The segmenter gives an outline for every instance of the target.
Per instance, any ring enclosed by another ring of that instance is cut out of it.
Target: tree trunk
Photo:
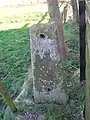
[[[86,53],[87,51],[86,62],[87,62],[86,67],[86,101],[85,99],[86,105],[86,109],[85,114],[86,112],[85,116],[86,120],[90,120],[90,112],[89,114],[90,108],[90,57],[89,53],[90,55],[90,51],[87,45],[86,49],[87,49]]]
[[[86,105],[85,110],[85,118],[86,120],[90,120],[90,41],[89,43],[90,39],[90,31],[89,33],[90,29],[90,15],[89,17],[90,13],[90,3],[89,2],[84,0],[83,3],[85,7],[86,5],[86,17],[87,21],[86,26],[86,85],[85,98],[86,96],[85,101]]]
[[[39,4],[39,0],[37,0],[37,4]]]
[[[71,2],[73,13],[73,19],[77,24],[79,21],[78,8],[77,4],[77,0],[71,0]]]
[[[57,37],[58,41],[59,48],[61,59],[61,60],[65,60],[67,58],[65,46],[64,39],[64,34],[62,20],[61,20],[59,8],[57,0],[47,0],[49,13],[50,17],[50,20],[56,22],[57,28],[57,35],[58,39]]]

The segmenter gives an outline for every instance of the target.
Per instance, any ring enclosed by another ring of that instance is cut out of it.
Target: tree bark
[[[88,1],[84,1],[85,6],[84,4],[85,7],[86,5],[86,16],[87,20],[86,25],[86,85],[85,98],[86,107],[85,108],[85,118],[86,120],[90,120],[90,111],[89,113],[90,109],[90,41],[89,43],[90,39],[90,31],[89,33],[90,29],[90,15],[89,17],[90,13],[90,3]]]
[[[77,0],[71,0],[71,2],[73,13],[73,19],[77,24],[79,21],[78,8],[77,4]]]
[[[90,5],[89,1],[87,1],[83,0],[83,1],[84,2],[80,1],[84,7],[84,10],[87,10],[85,11],[86,13],[86,86],[85,89],[86,87],[85,92],[85,120],[90,120],[90,15],[89,17],[90,13]]]
[[[86,64],[87,62],[86,67],[86,88],[85,97],[86,95],[85,102],[86,104],[85,109],[85,118],[86,120],[90,120],[90,111],[89,113],[90,109],[90,48],[88,47],[90,47],[87,42],[86,49],[86,54],[87,52],[86,57]]]
[[[47,0],[49,13],[50,17],[50,20],[56,22],[57,28],[57,36],[59,48],[61,59],[61,60],[65,60],[67,57],[65,45],[64,40],[64,34],[62,21],[60,15],[59,6],[58,5],[58,1],[56,0]]]

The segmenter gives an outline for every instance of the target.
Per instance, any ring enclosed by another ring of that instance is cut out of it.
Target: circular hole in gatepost
[[[50,88],[48,88],[49,93],[50,92]]]
[[[39,36],[41,37],[39,38],[45,38],[45,34],[43,33],[42,32]]]

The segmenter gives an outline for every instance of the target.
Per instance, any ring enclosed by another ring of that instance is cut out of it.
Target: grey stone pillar
[[[67,99],[67,95],[66,95],[62,71],[60,69],[60,65],[59,67],[60,61],[60,55],[57,38],[57,28],[55,23],[50,23],[52,24],[45,24],[33,25],[30,30],[30,36],[31,54],[32,71],[33,75],[33,86],[34,96],[35,102],[43,103],[50,102],[62,103],[66,103]]]

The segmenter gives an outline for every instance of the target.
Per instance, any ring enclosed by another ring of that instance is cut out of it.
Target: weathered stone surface
[[[66,93],[64,89],[64,84],[62,71],[61,71],[59,66],[60,58],[60,51],[58,46],[59,46],[57,38],[57,28],[55,23],[50,23],[52,24],[45,24],[33,25],[30,30],[30,36],[31,54],[32,69],[33,77],[33,82],[34,98],[36,102],[42,102],[40,103],[47,102],[53,102],[66,103],[67,99],[67,97]]]

